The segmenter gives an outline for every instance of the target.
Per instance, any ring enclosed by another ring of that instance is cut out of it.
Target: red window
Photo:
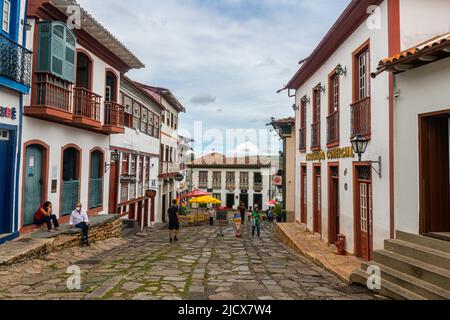
[[[129,171],[129,154],[123,154],[122,157],[122,173],[123,175],[127,175]]]
[[[321,116],[321,94],[320,90],[316,89],[315,89],[313,93],[313,123],[315,123],[320,122]]]
[[[137,166],[137,157],[136,155],[132,155],[131,158],[131,167],[130,172],[131,170],[131,175],[136,175],[137,173],[137,169],[136,164]]]
[[[336,73],[331,77],[330,82],[330,107],[329,114],[331,114],[339,110],[340,102],[340,84],[339,77]]]
[[[307,118],[307,103],[304,101],[302,101],[301,104],[301,118],[300,122],[301,124],[301,128],[306,128],[307,121],[306,116]]]

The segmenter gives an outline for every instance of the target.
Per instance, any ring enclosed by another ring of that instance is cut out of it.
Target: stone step
[[[424,262],[431,265],[446,269],[450,271],[450,254],[443,251],[438,250],[427,247],[422,246],[414,243],[400,240],[385,240],[385,250],[386,250],[417,260]]]
[[[41,239],[21,238],[6,243],[1,246],[0,255],[0,266],[6,266],[21,262],[41,256],[43,254],[48,253],[51,251],[54,239]]]
[[[384,265],[391,268],[437,286],[450,291],[450,271],[404,256],[385,250],[381,250],[373,252],[373,261],[378,264]]]
[[[362,264],[362,270],[366,272],[370,265],[371,266],[375,265],[379,267],[381,271],[381,278],[387,281],[410,291],[427,299],[434,300],[450,300],[450,291],[448,291],[439,287],[406,274],[393,269],[386,266],[377,264],[372,262],[366,262]]]
[[[446,253],[450,254],[450,242],[440,240],[428,237],[412,234],[400,231],[396,231],[396,238],[403,241],[413,243],[421,246],[430,248],[436,250],[442,251]]]
[[[377,289],[371,290],[380,295],[396,300],[427,300],[424,297],[399,286],[391,282],[386,279],[382,278],[381,281],[381,289]],[[366,272],[361,269],[358,269],[352,273],[350,280],[351,284],[360,284],[367,287],[367,280],[369,279],[370,275]]]

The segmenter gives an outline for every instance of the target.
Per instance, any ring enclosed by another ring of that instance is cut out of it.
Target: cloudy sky
[[[218,133],[225,135],[227,129],[263,129],[272,116],[277,117],[291,116],[293,102],[286,93],[276,94],[298,69],[298,61],[307,57],[351,0],[150,0],[77,0],[80,4],[115,35],[145,63],[147,69],[131,71],[129,76],[142,82],[171,89],[188,110],[181,117],[181,128],[194,134],[194,124],[197,123],[196,139],[199,139],[200,127],[205,136],[202,147],[197,142],[196,151],[205,152],[214,149],[220,152],[230,151],[236,147],[230,143],[224,143],[227,139],[218,137]],[[268,143],[261,139],[257,142],[260,152],[276,151],[279,143]],[[248,144],[254,143],[250,137]]]

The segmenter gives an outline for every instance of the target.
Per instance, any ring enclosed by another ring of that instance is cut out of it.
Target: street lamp
[[[362,162],[362,155],[366,152],[369,141],[367,138],[359,134],[354,138],[351,141],[352,146],[354,153],[358,155],[359,162]],[[372,170],[373,169],[379,176],[381,180],[382,177],[382,157],[380,156],[377,161],[367,161],[371,163]],[[378,168],[374,168],[374,164],[378,164]]]
[[[111,153],[111,163],[105,163],[105,174],[111,166],[116,163],[120,160],[120,154],[117,149],[112,152]]]
[[[292,109],[293,107],[294,112],[298,111],[299,109],[299,107],[295,104],[293,104]]]
[[[342,66],[341,64],[338,64],[335,70],[337,75],[340,76],[346,76],[347,74],[347,68]]]

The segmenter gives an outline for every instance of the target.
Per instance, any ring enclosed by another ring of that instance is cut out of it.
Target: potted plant
[[[281,222],[283,221],[283,216],[282,218],[283,210],[283,209],[280,203],[276,203],[274,207],[273,212],[276,217],[276,221],[280,223]]]

